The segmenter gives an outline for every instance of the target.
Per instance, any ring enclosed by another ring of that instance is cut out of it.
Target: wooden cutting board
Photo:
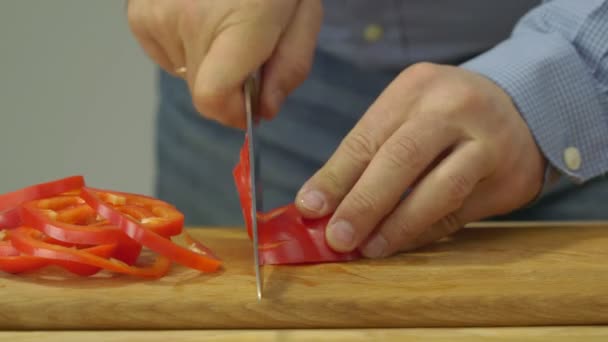
[[[153,281],[124,276],[85,279],[55,274],[49,271],[19,276],[0,274],[0,329],[181,329],[204,328],[288,328],[403,327],[608,324],[608,223],[546,223],[541,225],[496,223],[471,225],[449,240],[412,253],[399,255],[385,260],[366,260],[340,264],[264,267],[265,289],[263,302],[257,303],[250,244],[243,229],[203,229],[191,230],[225,260],[224,271],[214,274],[203,274],[176,266],[166,278]]]

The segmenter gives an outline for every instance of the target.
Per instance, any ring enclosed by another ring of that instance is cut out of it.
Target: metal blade
[[[259,72],[256,73],[249,77],[244,86],[245,98],[245,103],[247,118],[247,127],[250,170],[250,179],[252,196],[251,211],[252,232],[253,238],[254,264],[256,279],[256,283],[258,302],[262,297],[262,278],[261,269],[259,261],[257,211],[263,211],[262,188],[259,180],[260,178],[259,153],[256,145],[257,141],[256,131],[256,127],[258,116],[259,76]]]

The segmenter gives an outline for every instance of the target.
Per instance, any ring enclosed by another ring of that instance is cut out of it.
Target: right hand
[[[260,104],[260,114],[268,120],[276,115],[287,95],[306,79],[311,68],[316,42],[322,19],[322,5],[321,0],[128,0],[128,18],[130,27],[138,41],[149,56],[166,71],[187,81],[195,108],[204,116],[231,127],[242,128],[246,126],[242,86],[247,77],[258,68],[263,67]],[[177,71],[185,67],[185,73]]]

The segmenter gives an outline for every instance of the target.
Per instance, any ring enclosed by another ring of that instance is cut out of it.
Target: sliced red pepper
[[[233,170],[233,176],[239,198],[247,232],[250,239],[253,239],[252,232],[251,207],[252,197],[251,192],[250,171],[249,152],[247,147],[248,145],[248,138],[247,135],[239,154],[239,161]],[[258,232],[260,227],[258,225]]]
[[[24,227],[20,227],[9,232],[11,242],[19,251],[28,255],[36,256],[47,259],[62,260],[82,264],[89,265],[115,272],[142,277],[153,278],[159,278],[165,275],[168,271],[171,263],[169,259],[159,256],[151,266],[143,267],[138,267],[130,266],[118,260],[104,258],[82,250],[51,244],[44,241],[44,234],[35,229]]]
[[[303,218],[295,206],[291,204],[274,210],[266,214],[257,216],[260,227],[259,240],[260,262],[264,264],[289,264],[314,263],[355,260],[360,258],[359,252],[341,253],[335,251],[326,243],[325,230],[329,218],[325,218],[313,220]]]
[[[22,205],[21,214],[23,224],[29,227],[35,228],[51,238],[60,241],[79,246],[106,244],[117,244],[114,257],[132,266],[139,256],[142,246],[131,239],[117,227],[101,217],[77,195],[61,195],[28,202]]]
[[[86,184],[82,176],[72,176],[30,186],[11,192],[0,195],[0,228],[14,228],[21,224],[19,213],[19,206],[23,203],[29,201],[54,196],[69,191],[80,188]]]
[[[213,252],[212,250],[190,235],[187,231],[183,231],[183,234],[185,242],[189,249],[197,253],[208,256],[213,259],[220,260]]]
[[[110,204],[117,210],[127,215],[140,222],[141,225],[157,234],[167,238],[182,233],[184,222],[184,215],[174,206],[164,201],[144,195],[108,190],[92,188],[87,188],[94,193],[104,202]]]
[[[0,241],[0,256],[16,256],[20,255],[20,252],[13,247],[9,240],[2,240],[4,241]]]
[[[19,250],[14,247],[10,241],[0,241],[0,270],[9,273],[19,273],[33,271],[51,265],[58,265],[77,275],[84,276],[91,276],[102,270],[98,267],[79,263],[71,261],[48,259],[36,256],[22,254]],[[115,248],[115,245],[101,245],[84,249],[83,251],[102,257],[107,258],[111,256]]]
[[[139,221],[121,211],[120,208],[126,201],[111,197],[104,196],[104,194],[85,187],[82,190],[81,196],[86,202],[90,206],[102,216],[112,223],[119,227],[130,237],[144,246],[180,264],[205,272],[212,272],[218,270],[221,265],[220,261],[214,258],[194,252],[175,244],[170,240],[158,234],[153,230],[146,228],[158,224],[155,222],[147,222]],[[160,204],[150,208],[154,213],[160,217],[173,217],[182,215],[177,209],[167,204],[162,205]]]
[[[18,227],[21,223],[21,219],[19,213],[19,207],[13,207],[15,208],[4,210],[6,211],[0,211],[0,228],[11,228]]]
[[[293,203],[265,213],[258,213],[257,217],[258,221],[260,264],[291,264],[331,262],[355,260],[361,258],[360,252],[356,251],[345,253],[335,252],[328,244],[324,235],[329,217],[321,219],[312,220],[303,218]],[[249,166],[248,139],[247,136],[240,152],[240,160],[233,170],[234,179],[241,203],[242,211],[249,236],[251,239],[252,223],[250,218],[251,204],[251,186],[249,176],[250,164]]]
[[[45,267],[49,265],[49,261],[45,259],[33,256],[25,255],[21,254],[9,241],[0,241],[0,271],[14,274],[19,273],[33,271]]]

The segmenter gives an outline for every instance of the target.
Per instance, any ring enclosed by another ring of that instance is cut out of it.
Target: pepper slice
[[[25,227],[20,227],[9,232],[11,242],[16,249],[25,254],[49,259],[62,260],[93,266],[119,273],[149,278],[159,278],[165,275],[168,271],[171,263],[169,259],[159,256],[151,266],[143,267],[138,267],[130,266],[116,259],[106,259],[88,252],[72,248],[51,244],[43,241],[45,235],[36,229]]]
[[[212,250],[193,237],[186,231],[183,232],[184,240],[189,249],[199,254],[206,255],[213,259],[220,260],[213,252]]]
[[[233,170],[233,177],[239,198],[247,232],[250,239],[253,239],[252,232],[251,208],[252,198],[250,176],[250,169],[248,145],[248,138],[246,135],[244,143],[239,152],[239,161]],[[258,233],[261,234],[260,222],[258,222]]]
[[[258,221],[260,264],[292,264],[349,261],[361,258],[360,252],[356,251],[348,253],[335,252],[328,244],[325,237],[325,232],[329,217],[314,220],[303,218],[293,203],[289,204],[265,213],[258,213],[257,217]],[[248,138],[246,136],[245,141],[240,151],[239,161],[233,170],[234,179],[241,203],[242,210],[249,237],[252,238],[252,228],[250,216],[251,206],[251,186],[249,176],[249,166]]]
[[[110,204],[118,211],[129,216],[138,221],[147,229],[166,238],[182,233],[184,222],[184,215],[172,205],[164,201],[143,195],[88,187],[87,189],[94,192],[104,202]]]
[[[9,273],[18,273],[35,270],[44,267],[48,265],[48,261],[41,258],[23,255],[11,245],[10,241],[0,241],[0,270]]]
[[[139,256],[142,247],[126,235],[117,227],[101,217],[77,195],[60,195],[53,197],[27,202],[21,206],[21,216],[24,225],[37,229],[53,239],[75,245],[82,246],[104,244],[116,244],[116,249],[114,253],[114,257],[132,266]]]
[[[23,203],[29,201],[54,196],[69,191],[80,188],[86,184],[82,176],[71,176],[64,178],[55,180],[26,187],[18,190],[0,195],[0,228],[13,228],[19,226],[21,223],[19,212],[19,206]]]
[[[205,272],[213,272],[219,269],[221,265],[220,261],[210,256],[197,253],[175,244],[170,240],[158,234],[152,229],[146,228],[155,225],[159,223],[152,221],[144,222],[143,220],[139,221],[129,215],[121,212],[120,207],[126,203],[126,200],[118,198],[104,196],[104,192],[100,193],[86,187],[82,189],[81,196],[89,206],[93,208],[101,215],[124,231],[127,235],[144,246],[180,264]],[[179,211],[168,204],[159,200],[154,200],[160,202],[158,206],[149,207],[153,212],[160,217],[173,217],[182,215]]]
[[[62,260],[48,259],[36,256],[23,254],[12,245],[11,241],[0,241],[0,271],[14,274],[36,270],[51,265],[56,265],[60,266],[74,274],[81,276],[90,276],[95,274],[101,270],[101,268],[71,261]],[[101,245],[81,250],[105,258],[110,257],[115,249],[115,245]]]

